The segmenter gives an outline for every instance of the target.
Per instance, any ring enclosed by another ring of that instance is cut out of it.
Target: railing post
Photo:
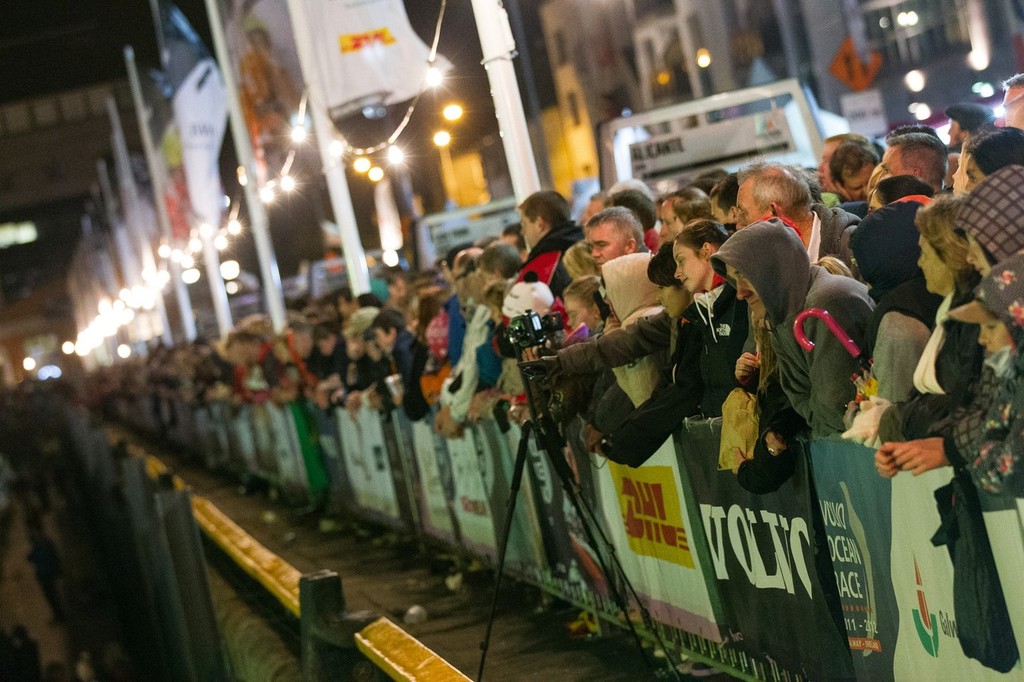
[[[185,615],[186,635],[189,639],[192,668],[197,680],[209,681],[228,680],[229,676],[212,602],[203,549],[194,518],[189,492],[180,490],[170,490],[156,493],[156,508],[169,551],[181,609]]]
[[[369,612],[346,612],[340,577],[335,571],[322,570],[302,576],[299,584],[302,666],[302,679],[306,682],[327,682],[333,680],[350,680],[375,679],[375,666],[361,655],[355,644],[355,634],[374,620],[375,615]]]

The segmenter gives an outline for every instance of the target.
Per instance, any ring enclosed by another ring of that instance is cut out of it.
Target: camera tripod
[[[638,606],[645,626],[656,635],[659,645],[665,653],[667,665],[673,679],[680,680],[680,675],[657,629],[653,627],[650,615],[630,581],[617,557],[614,547],[602,529],[594,511],[582,496],[574,474],[562,451],[563,439],[554,420],[548,412],[539,410],[539,402],[536,398],[532,384],[539,376],[530,374],[524,366],[521,347],[517,346],[517,357],[531,416],[523,425],[514,465],[504,521],[499,541],[495,581],[485,634],[481,644],[481,656],[476,682],[482,682],[493,626],[514,516],[516,501],[518,497],[527,459],[530,438],[534,437],[540,450],[544,451],[561,483],[563,490],[579,518],[587,540],[593,548],[602,573],[606,578],[609,592],[624,616],[629,629],[648,667],[655,672],[655,667],[643,645],[641,637],[629,614],[627,599],[613,578],[619,577]]]

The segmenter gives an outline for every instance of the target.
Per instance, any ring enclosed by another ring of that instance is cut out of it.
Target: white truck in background
[[[608,188],[618,181],[634,178],[644,181],[659,195],[686,185],[702,172],[716,168],[732,171],[753,161],[760,160],[816,167],[822,151],[823,138],[850,130],[845,119],[818,108],[812,95],[795,78],[772,83],[715,95],[606,121],[599,126],[599,148],[601,187]]]

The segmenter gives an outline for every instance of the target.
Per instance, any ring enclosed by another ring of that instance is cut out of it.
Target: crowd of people
[[[897,128],[882,142],[851,133],[828,138],[817,170],[761,161],[734,171],[710,170],[678,190],[657,198],[642,181],[628,180],[594,196],[574,221],[567,201],[555,191],[534,192],[519,205],[521,222],[492,237],[451,249],[432,269],[412,274],[397,268],[386,270],[387,298],[344,290],[293,309],[285,332],[276,334],[262,316],[244,320],[219,344],[158,350],[145,361],[147,371],[118,375],[118,380],[201,401],[225,399],[237,404],[304,400],[314,409],[374,407],[386,414],[399,405],[411,420],[430,419],[445,438],[460,438],[466,423],[486,417],[528,419],[516,349],[504,333],[509,323],[529,311],[561,314],[561,330],[525,354],[547,376],[554,410],[576,452],[639,466],[686,418],[721,417],[743,398],[755,404],[756,435],[737,446],[735,473],[754,491],[774,490],[793,471],[794,442],[838,434],[876,448],[876,467],[883,477],[949,466],[970,474],[980,489],[1024,495],[1020,441],[1024,362],[1017,351],[1024,323],[1024,299],[1019,279],[1024,182],[1024,74],[1008,80],[1006,126],[996,127],[991,110],[978,104],[952,105],[949,146],[927,125]],[[827,311],[828,320],[793,321],[809,307]]]

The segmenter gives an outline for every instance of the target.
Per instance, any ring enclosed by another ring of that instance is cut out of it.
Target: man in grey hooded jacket
[[[819,266],[810,263],[802,240],[794,230],[777,219],[754,222],[733,235],[710,260],[718,273],[735,282],[738,298],[747,302],[754,313],[761,306],[771,329],[772,346],[778,359],[781,385],[793,407],[807,421],[815,437],[840,433],[845,429],[843,419],[847,404],[856,396],[851,377],[859,368],[858,361],[849,355],[837,338],[818,320],[807,320],[806,333],[816,346],[812,352],[805,352],[798,344],[793,332],[793,320],[799,312],[812,307],[826,309],[859,345],[863,343],[865,328],[871,316],[873,304],[864,285],[850,278],[831,274]]]

